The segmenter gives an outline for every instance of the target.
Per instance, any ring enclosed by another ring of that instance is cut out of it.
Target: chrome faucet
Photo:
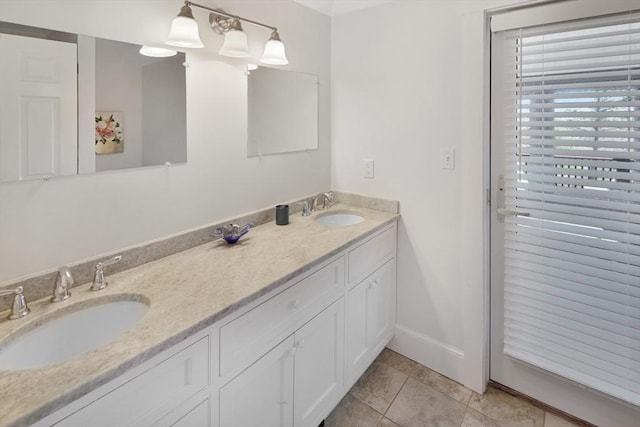
[[[314,198],[313,199],[312,207],[312,211],[314,211],[318,209],[326,209],[330,207],[334,200],[334,198],[332,192],[326,192],[320,194]],[[322,206],[318,208],[318,203],[321,198],[322,200]]]
[[[107,287],[108,283],[105,278],[104,273],[104,267],[110,265],[114,264],[118,262],[123,258],[119,255],[101,262],[98,262],[95,267],[95,272],[93,282],[90,290],[94,291],[98,291],[103,289]]]
[[[73,286],[74,282],[73,278],[70,271],[68,267],[63,266],[59,268],[52,296],[50,300],[52,302],[60,302],[68,299],[71,295],[69,288]]]
[[[28,308],[26,300],[23,294],[23,286],[19,286],[14,289],[4,290],[0,290],[0,296],[8,295],[13,294],[15,295],[12,305],[10,313],[7,318],[12,320],[24,317],[30,313],[30,309]]]

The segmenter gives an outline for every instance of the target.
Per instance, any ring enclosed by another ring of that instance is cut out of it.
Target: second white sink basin
[[[116,297],[104,298],[93,301],[92,305],[77,307],[71,306],[54,313],[46,319],[38,319],[10,335],[0,343],[0,369],[15,370],[38,368],[63,362],[111,341],[135,326],[149,308],[148,299],[138,295],[123,295]]]
[[[363,217],[357,214],[348,212],[328,212],[318,215],[315,219],[315,221],[320,224],[328,226],[347,226],[357,224],[365,220]]]

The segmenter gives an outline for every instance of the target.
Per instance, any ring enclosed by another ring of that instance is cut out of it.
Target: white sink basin
[[[358,214],[346,212],[340,212],[329,212],[318,215],[315,219],[316,222],[323,225],[336,227],[353,225],[364,221],[364,218]]]
[[[121,295],[121,299],[105,298],[98,299],[89,306],[71,306],[54,313],[47,318],[39,319],[16,331],[0,343],[0,369],[16,370],[36,368],[61,363],[113,340],[136,325],[149,308],[148,300],[138,295]]]

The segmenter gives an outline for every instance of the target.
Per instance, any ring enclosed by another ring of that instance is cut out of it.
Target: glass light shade
[[[204,46],[199,36],[198,27],[196,20],[185,16],[178,16],[173,19],[169,36],[166,44],[173,46],[189,48],[203,48]]]
[[[152,57],[169,57],[177,55],[177,51],[169,49],[158,47],[149,46],[143,45],[138,52],[142,55]]]
[[[273,65],[284,65],[289,64],[285,54],[285,46],[280,40],[276,40],[272,38],[266,42],[264,51],[263,55],[260,60],[263,63]]]
[[[249,53],[247,40],[247,36],[243,31],[239,30],[231,30],[226,32],[224,36],[224,40],[223,44],[218,53],[224,56],[233,57],[248,57]]]

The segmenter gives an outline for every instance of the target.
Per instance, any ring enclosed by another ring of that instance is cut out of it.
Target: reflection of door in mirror
[[[172,58],[144,57],[140,52],[140,45],[0,21],[0,150],[0,182],[27,180],[108,170],[182,163],[186,162],[186,92],[185,53],[177,53]],[[114,113],[121,126],[119,136],[124,141],[113,154],[95,155],[96,112]]]
[[[0,92],[2,96],[0,100],[0,181],[11,181],[44,178],[62,175],[73,175],[77,173],[77,100],[76,47],[73,43],[4,34],[0,34]]]

